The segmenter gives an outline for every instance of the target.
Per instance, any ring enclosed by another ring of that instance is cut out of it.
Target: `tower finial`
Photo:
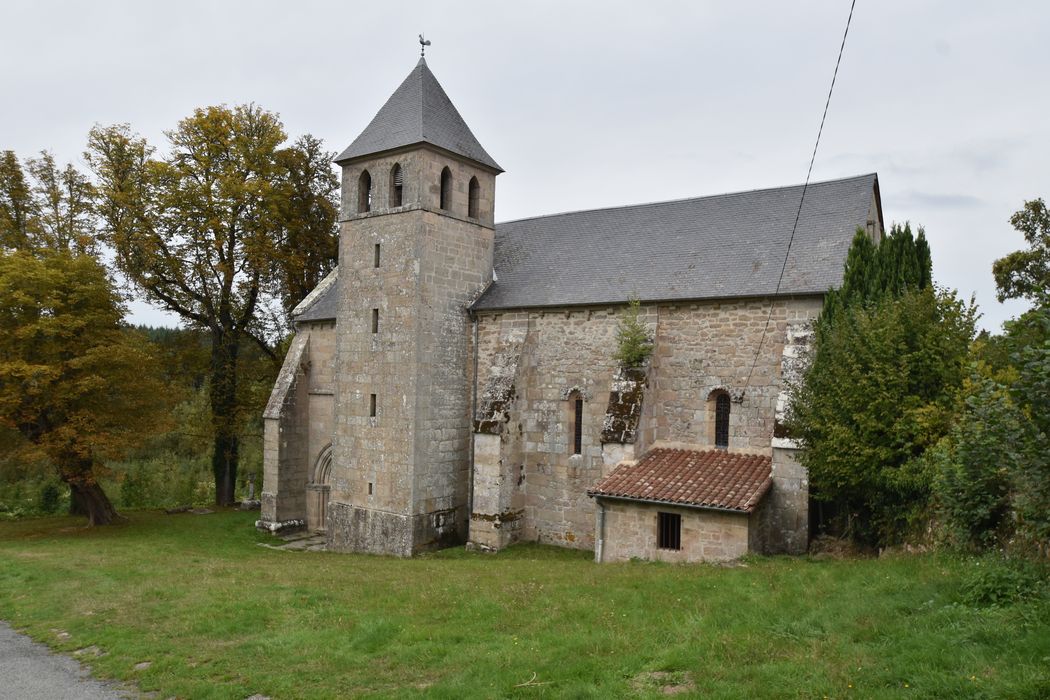
[[[425,48],[431,45],[431,40],[425,40],[423,34],[419,34],[419,42],[421,46],[421,57],[425,57]]]

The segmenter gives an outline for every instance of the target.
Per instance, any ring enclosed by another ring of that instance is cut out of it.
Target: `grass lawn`
[[[96,675],[134,681],[144,690],[186,698],[244,698],[256,692],[276,698],[421,695],[436,697],[609,697],[662,694],[665,685],[687,686],[703,698],[925,697],[1050,698],[1050,600],[1045,596],[996,607],[969,606],[961,592],[976,563],[942,556],[905,556],[876,559],[757,558],[737,567],[679,566],[648,563],[594,565],[590,553],[523,544],[493,557],[455,549],[407,561],[380,557],[275,551],[255,545],[271,539],[253,530],[254,513],[173,516],[137,511],[126,525],[88,530],[76,519],[52,518],[0,523],[0,618],[65,653],[94,645],[106,653],[89,661]]]

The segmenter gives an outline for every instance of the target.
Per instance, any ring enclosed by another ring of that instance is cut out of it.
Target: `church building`
[[[796,373],[826,290],[841,283],[846,253],[858,228],[879,241],[884,229],[876,174],[809,184],[801,211],[802,185],[550,215],[495,223],[496,178],[503,170],[474,136],[422,58],[360,135],[335,160],[342,170],[339,266],[294,310],[295,335],[265,412],[264,479],[260,527],[276,533],[299,529],[324,532],[328,550],[405,556],[453,545],[493,552],[524,540],[595,551],[596,562],[641,558],[686,562],[734,559],[748,552],[804,552],[808,544],[808,480],[782,427],[786,379]],[[653,351],[642,367],[624,368],[617,362],[617,331],[630,299],[637,299]]]

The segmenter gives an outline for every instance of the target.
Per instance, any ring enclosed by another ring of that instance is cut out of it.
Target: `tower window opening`
[[[403,172],[400,164],[395,164],[391,170],[389,206],[393,208],[402,206],[403,202]]]
[[[479,212],[480,185],[476,177],[472,177],[469,183],[468,192],[468,217],[473,218],[479,218]]]
[[[369,405],[369,417],[377,417],[377,394],[370,394]]]
[[[376,243],[374,246],[374,268],[380,268],[380,244]]]
[[[440,208],[448,212],[451,208],[452,186],[452,175],[450,170],[447,166],[441,171],[440,186]]]
[[[372,329],[371,331],[373,334],[377,334],[379,330],[379,308],[372,308],[372,321],[371,325]]]
[[[372,199],[372,180],[368,170],[363,170],[359,178],[358,189],[358,213],[366,213],[371,211]]]

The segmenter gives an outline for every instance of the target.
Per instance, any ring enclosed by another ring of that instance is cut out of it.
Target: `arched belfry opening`
[[[468,217],[473,218],[479,218],[479,213],[480,187],[477,177],[471,177],[468,189]]]
[[[731,399],[729,393],[723,389],[716,389],[710,393],[707,400],[708,428],[708,442],[718,449],[728,449],[729,443],[729,426],[731,407]]]
[[[399,207],[403,205],[403,171],[399,163],[395,163],[391,169],[390,180],[389,207],[394,208]]]
[[[453,186],[451,170],[447,166],[442,169],[440,179],[440,198],[439,205],[442,210],[448,211],[451,209],[452,189]]]
[[[366,213],[371,211],[372,199],[372,178],[367,170],[363,170],[358,181],[358,204],[357,209],[358,213]]]

